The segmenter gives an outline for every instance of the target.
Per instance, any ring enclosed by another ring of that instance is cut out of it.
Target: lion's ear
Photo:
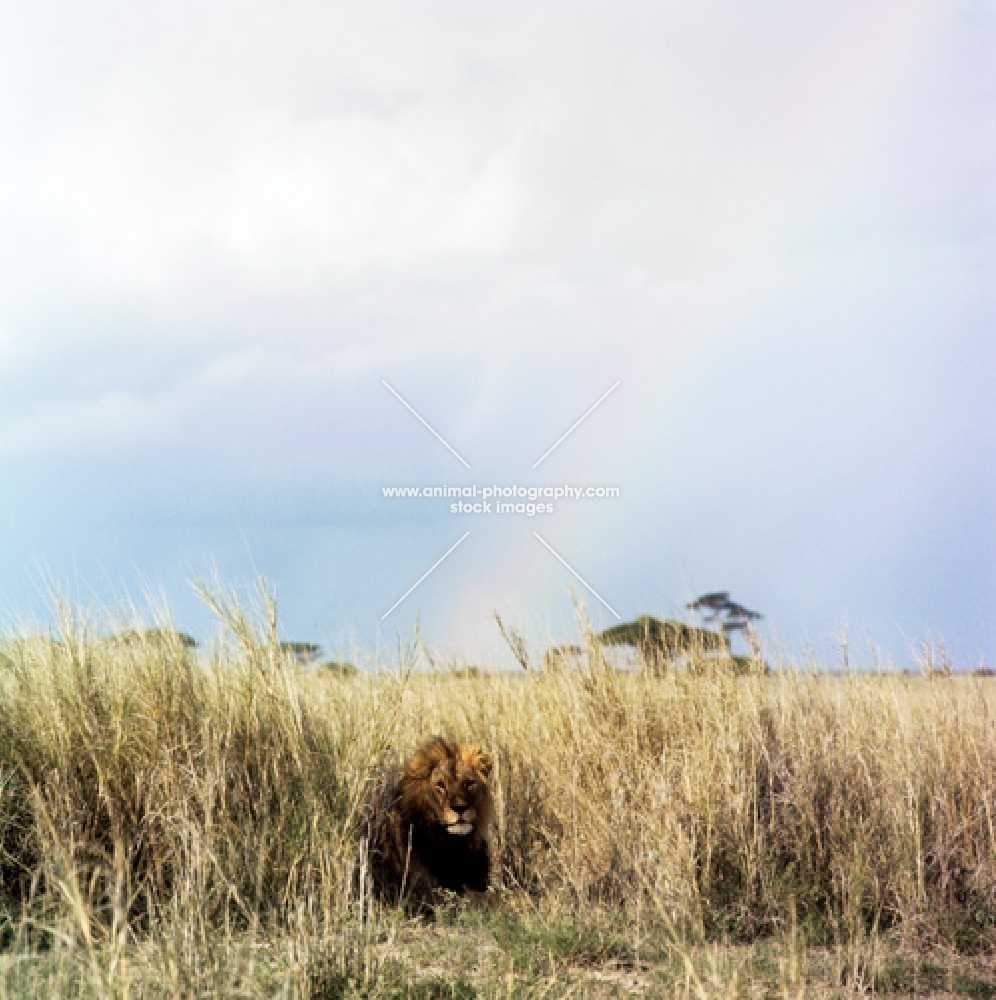
[[[482,752],[478,752],[477,757],[477,768],[483,777],[487,778],[491,773],[493,766],[493,760],[489,754]]]

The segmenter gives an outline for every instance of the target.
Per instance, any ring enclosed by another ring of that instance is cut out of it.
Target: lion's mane
[[[441,899],[446,890],[456,893],[483,892],[488,888],[491,860],[488,837],[493,812],[489,778],[492,766],[490,757],[472,746],[436,736],[420,747],[402,770],[388,809],[376,831],[371,858],[375,887],[380,898],[392,902],[404,901],[417,909],[426,910]]]

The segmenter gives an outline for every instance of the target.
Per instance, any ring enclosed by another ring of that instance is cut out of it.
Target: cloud
[[[363,493],[384,478],[448,475],[447,457],[379,386],[385,376],[454,436],[483,472],[515,476],[616,378],[624,379],[626,424],[606,422],[564,449],[561,467],[617,474],[641,494],[592,568],[601,577],[619,552],[645,556],[633,593],[674,591],[676,577],[653,572],[669,553],[723,569],[724,547],[703,540],[727,484],[702,457],[719,455],[751,489],[752,542],[735,565],[745,577],[772,538],[848,552],[847,538],[877,536],[898,503],[890,482],[926,496],[931,476],[902,466],[926,437],[932,462],[965,435],[978,442],[992,410],[974,375],[989,357],[981,337],[995,314],[991,285],[994,159],[987,47],[994,19],[940,0],[847,2],[823,8],[710,3],[457,6],[447,2],[176,4],[151,7],[102,0],[10,6],[0,13],[0,273],[0,452],[18,474],[0,504],[49,511],[86,531],[92,518],[125,519],[154,531],[165,518],[327,520],[379,530],[401,516],[369,505]],[[867,518],[834,483],[852,455],[874,483]],[[806,527],[806,506],[820,490],[828,511],[849,511],[830,536]],[[540,579],[532,554],[519,552],[494,578],[511,591],[521,571]],[[897,430],[886,419],[922,391],[931,400]],[[464,588],[461,616],[488,599],[488,583]],[[701,465],[663,500],[676,461]],[[565,538],[594,534],[585,520],[564,520]],[[950,369],[941,343],[969,360]],[[816,553],[799,572],[818,572]],[[58,489],[70,468],[74,490]]]
[[[6,92],[20,95],[0,134],[11,151],[0,185],[0,262],[18,277],[0,300],[0,324],[10,354],[10,339],[92,340],[109,309],[138,321],[133,336],[165,314],[173,342],[221,335],[246,300],[310,297],[400,275],[459,280],[469,270],[621,274],[639,270],[655,282],[702,281],[785,230],[805,221],[807,191],[853,158],[855,146],[875,125],[946,9],[939,4],[848,6],[818,17],[785,7],[765,19],[728,5],[659,9],[625,6],[608,17],[596,7],[486,10],[456,16],[445,3],[419,7],[298,4],[283,14],[258,3],[244,9],[221,3],[141,13],[125,4],[107,3],[8,14]]]

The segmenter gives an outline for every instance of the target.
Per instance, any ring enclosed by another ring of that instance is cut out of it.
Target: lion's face
[[[456,837],[483,836],[491,814],[491,796],[488,781],[492,765],[489,757],[470,746],[436,738],[417,751],[402,776],[399,786],[401,812],[409,819],[418,817],[423,821],[443,828],[449,834]]]

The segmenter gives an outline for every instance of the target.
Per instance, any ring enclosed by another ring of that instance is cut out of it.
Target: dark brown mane
[[[492,760],[474,747],[438,736],[421,745],[403,769],[394,792],[393,801],[377,831],[371,858],[378,896],[394,903],[402,899],[424,911],[442,898],[442,889],[458,893],[486,891],[490,872],[489,832],[492,815],[492,801],[488,781]]]

